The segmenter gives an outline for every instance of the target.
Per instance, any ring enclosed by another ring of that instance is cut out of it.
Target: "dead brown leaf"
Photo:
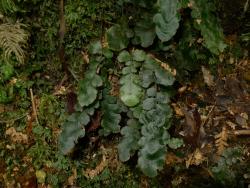
[[[242,114],[237,114],[235,118],[237,124],[241,126],[243,128],[249,128],[248,121],[248,117],[247,113],[240,113]]]
[[[201,151],[197,148],[192,154],[188,155],[186,162],[186,166],[188,169],[190,165],[194,165],[198,166],[199,165],[204,161],[206,160],[206,157],[204,157]]]
[[[101,118],[102,114],[101,111],[99,111],[95,112],[95,113],[94,117],[93,117],[88,129],[87,132],[95,131],[96,130],[100,127],[101,123]]]
[[[214,77],[208,69],[203,66],[202,65],[203,78],[205,83],[210,87],[214,86],[215,85],[214,81]]]
[[[84,63],[89,64],[89,56],[87,52],[83,51],[80,53],[82,54],[82,58]]]
[[[173,108],[176,115],[181,117],[185,115],[184,114],[182,110],[179,106],[178,104],[174,103],[171,104],[171,105]]]
[[[108,78],[111,84],[111,86],[110,95],[115,96],[119,96],[119,80],[118,76],[111,74],[113,75],[109,75],[109,78]]]
[[[200,141],[201,119],[200,115],[196,107],[193,108],[182,108],[182,110],[185,116],[185,122],[183,131],[180,134],[185,137],[184,138],[185,142],[186,142],[191,145],[195,148],[199,145]]]

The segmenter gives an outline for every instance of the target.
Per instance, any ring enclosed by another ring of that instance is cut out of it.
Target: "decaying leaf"
[[[237,125],[237,124],[234,123],[230,121],[226,121],[226,124],[232,128],[234,131],[235,129]]]
[[[188,169],[190,165],[196,165],[196,166],[201,164],[206,158],[205,158],[200,150],[200,149],[197,148],[192,154],[188,155],[186,162],[186,166]]]
[[[200,135],[201,119],[200,115],[197,109],[198,108],[187,109],[189,108],[182,108],[182,110],[185,116],[185,119],[184,130],[180,133],[183,137],[184,135],[184,140],[189,144],[190,144],[195,147],[199,144]]]
[[[248,121],[248,117],[247,113],[240,113],[242,114],[237,114],[235,118],[237,124],[241,126],[243,128],[249,128]]]
[[[226,127],[224,126],[221,132],[215,136],[216,141],[215,142],[217,149],[217,155],[220,156],[221,156],[223,152],[228,145],[227,143],[228,137],[228,131]]]
[[[177,105],[179,104],[173,103],[171,105],[173,108],[176,115],[181,117],[185,115],[184,114],[180,107]]]
[[[28,142],[28,137],[27,135],[20,132],[17,132],[14,127],[10,127],[12,128],[7,129],[5,133],[8,137],[9,136],[12,142],[17,143],[27,144]]]
[[[85,64],[89,64],[89,54],[85,51],[81,51],[83,61]]]
[[[202,69],[204,81],[209,87],[211,87],[215,85],[214,81],[214,77],[215,76],[211,75],[211,72],[203,66],[202,65]]]
[[[88,132],[94,131],[98,129],[100,127],[101,117],[101,112],[99,111],[97,111],[94,116],[95,117],[91,118],[91,122],[89,127],[87,131]]]
[[[113,75],[109,75],[109,80],[111,84],[111,86],[110,95],[115,96],[119,96],[119,78],[117,76]]]

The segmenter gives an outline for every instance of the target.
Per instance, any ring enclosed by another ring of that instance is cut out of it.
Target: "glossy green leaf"
[[[137,105],[140,101],[141,98],[143,94],[143,92],[142,88],[138,85],[135,83],[139,81],[139,76],[134,74],[130,74],[123,76],[120,81],[121,85],[120,90],[120,97],[123,103],[127,106],[131,107]]]
[[[142,87],[147,88],[153,83],[155,79],[154,74],[155,73],[151,70],[142,70],[140,73],[140,74],[142,81]]]
[[[89,115],[88,115],[84,112],[78,112],[74,114],[70,116],[69,116],[68,120],[64,123],[62,128],[62,132],[59,137],[59,148],[63,154],[67,154],[71,152],[77,142],[79,138],[84,137],[85,133],[85,129],[84,126],[89,123],[90,120]]]
[[[147,98],[143,101],[142,108],[143,106],[143,110],[150,110],[154,108],[155,106],[155,100],[157,99],[153,98]]]
[[[111,59],[113,57],[113,53],[110,49],[106,48],[105,47],[102,51],[103,54],[106,58]]]
[[[121,52],[120,52],[117,58],[118,61],[121,62],[126,62],[131,60],[131,56],[128,51],[123,51]]]
[[[151,46],[153,43],[156,36],[155,27],[153,20],[151,15],[147,15],[149,16],[144,16],[146,17],[142,20],[136,23],[136,25],[134,30],[135,32],[135,36],[139,38],[141,46],[145,48]]]
[[[166,151],[164,147],[160,149],[155,153],[153,154],[148,154],[147,152],[142,149],[139,153],[138,165],[140,169],[141,169],[144,174],[150,177],[155,177],[157,174],[159,169],[160,171],[163,167],[165,162],[165,159]],[[153,149],[153,147],[157,147],[157,143],[156,145],[153,145],[147,149]]]
[[[156,82],[158,84],[166,86],[170,86],[173,85],[173,84],[175,80],[174,76],[169,72],[165,70],[164,69],[159,67],[159,68],[155,70]]]
[[[142,135],[141,139],[139,141],[139,146],[140,144],[141,148],[139,151],[138,165],[140,168],[147,176],[152,177],[156,176],[158,171],[159,170],[163,168],[165,162],[165,158],[167,149],[163,141],[163,140],[168,139],[169,139],[169,134],[162,128],[157,126],[156,122],[152,121],[148,121],[147,124],[144,124],[141,131]]]
[[[90,42],[89,48],[88,48],[90,53],[93,54],[102,54],[102,46],[100,41],[96,41],[91,43]]]
[[[94,102],[97,97],[97,92],[96,88],[95,88],[91,85],[89,84],[91,83],[84,81],[86,80],[83,80],[79,82],[79,90],[77,99],[78,99],[79,104],[83,107],[83,106],[87,106]]]
[[[146,56],[146,54],[143,50],[139,50],[137,49],[133,51],[132,54],[133,60],[136,61],[140,62],[145,60]]]
[[[145,98],[141,105],[143,109],[140,113],[139,117],[139,121],[142,125],[141,130],[142,135],[138,143],[140,147],[138,155],[138,165],[143,172],[148,176],[153,177],[157,175],[158,170],[162,169],[164,165],[165,157],[167,150],[166,145],[170,138],[170,136],[167,130],[171,116],[171,109],[166,101],[163,97],[164,93],[160,91],[156,91],[155,87],[152,87],[147,90],[147,94],[149,93],[151,97],[145,96]],[[154,69],[154,66],[150,67]]]
[[[119,125],[121,118],[121,114],[120,116],[121,109],[117,102],[117,100],[115,97],[105,94],[105,95],[101,104],[101,109],[103,113],[101,122],[101,126],[102,128],[99,133],[102,135],[107,136],[112,133],[118,133],[120,130],[120,125]]]
[[[97,65],[96,65],[94,61],[90,68],[85,74],[85,78],[79,82],[78,86],[79,84],[78,94],[77,98],[79,103],[81,107],[86,106],[88,106],[94,102],[97,97],[97,92],[98,94],[97,88],[101,86],[102,86],[103,82],[101,77],[100,76],[96,74]]]
[[[126,28],[121,28],[123,27],[119,25],[115,25],[108,29],[106,35],[107,33],[107,41],[110,49],[114,50],[115,51],[119,51],[127,47],[128,43],[129,43],[129,39],[127,37],[125,32],[124,32]]]
[[[98,87],[102,86],[102,82],[103,84],[102,79],[99,75],[95,74],[94,75],[88,78],[89,79],[91,80],[91,85],[94,87]]]
[[[159,39],[163,42],[169,41],[175,34],[179,26],[179,20],[177,14],[177,0],[159,0],[159,3],[160,13],[158,13],[154,16],[153,20],[156,25],[156,33]]]
[[[124,161],[130,160],[129,159],[139,147],[138,145],[138,141],[140,137],[139,126],[138,122],[136,120],[132,119],[130,119],[127,124],[128,124],[126,127],[122,128],[121,133],[123,136],[122,140],[121,141],[118,145],[119,160]]]

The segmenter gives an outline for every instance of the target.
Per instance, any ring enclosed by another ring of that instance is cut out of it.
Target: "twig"
[[[73,71],[72,69],[68,68],[69,71],[73,77],[78,83],[79,81],[79,80],[76,75]]]
[[[215,107],[215,105],[213,105],[206,118],[202,123],[201,126],[202,128],[204,126],[211,115],[211,114],[213,111]]]
[[[237,130],[233,132],[235,133],[233,134],[238,135],[250,135],[250,130]]]
[[[32,104],[32,108],[33,114],[35,117],[37,124],[39,125],[38,117],[37,114],[36,107],[34,99],[33,91],[34,90],[30,89],[31,100]]]

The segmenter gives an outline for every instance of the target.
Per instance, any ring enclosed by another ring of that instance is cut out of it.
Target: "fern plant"
[[[24,50],[27,44],[28,37],[28,33],[25,29],[26,25],[18,22],[14,23],[11,23],[10,20],[6,19],[3,14],[11,12],[12,13],[17,11],[18,10],[13,0],[0,0],[0,15],[2,15],[1,19],[0,28],[0,48],[3,52],[3,56],[5,60],[10,60],[10,59],[13,53],[14,54],[18,62],[23,63],[24,61],[25,56],[25,52]]]
[[[28,35],[28,33],[23,29],[25,26],[24,24],[18,23],[13,24],[9,23],[2,23],[4,24],[0,24],[0,47],[3,51],[4,58],[8,61],[11,57],[13,53],[18,61],[21,63],[25,62],[24,61],[25,55],[24,49],[27,43]]]
[[[17,10],[17,8],[14,2],[12,1],[14,0],[0,0],[0,12],[6,12],[4,13],[9,12],[13,12]]]

